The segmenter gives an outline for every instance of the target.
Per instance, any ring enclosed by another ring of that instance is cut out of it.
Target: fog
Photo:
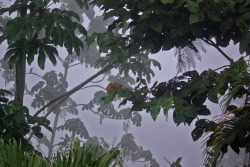
[[[101,91],[105,92],[104,88],[111,82],[115,81],[118,75],[118,70],[111,70],[111,73],[108,72],[96,78],[93,82],[103,80],[97,83],[89,83],[86,88],[78,91],[70,97],[76,102],[77,106],[78,114],[71,114],[64,111],[59,114],[57,127],[64,124],[68,119],[75,118],[80,118],[87,130],[90,137],[94,138],[94,136],[98,137],[100,142],[102,137],[112,147],[119,143],[123,136],[127,134],[132,134],[135,142],[137,146],[141,146],[145,150],[150,150],[152,154],[152,158],[155,158],[161,167],[170,166],[164,158],[164,157],[171,162],[175,161],[182,156],[181,165],[184,167],[197,167],[204,166],[203,163],[202,153],[204,148],[202,146],[203,138],[195,142],[192,140],[191,133],[194,128],[195,119],[190,126],[182,124],[178,126],[173,122],[173,111],[169,110],[167,118],[162,111],[155,122],[150,115],[144,111],[137,112],[142,116],[141,126],[137,126],[133,125],[132,121],[128,119],[124,120],[115,120],[98,115],[98,104],[90,110],[82,110],[82,107],[87,104],[94,98],[97,91]],[[152,66],[155,76],[151,78],[150,86],[156,81],[159,83],[166,81],[178,75],[176,67],[177,60],[174,54],[174,49],[167,52],[161,52],[148,56],[152,59],[155,59],[161,63],[162,70]],[[95,58],[97,53],[90,52],[86,57],[86,50],[79,55],[85,57],[83,63],[68,69],[67,78],[68,85],[67,90],[71,89],[96,73],[99,69],[93,68],[91,57],[93,53]],[[201,72],[210,68],[215,69],[229,63],[217,50],[211,47],[204,45],[207,50],[206,54],[201,52],[201,61],[197,60],[195,70]],[[56,71],[57,75],[61,73],[65,76],[63,64],[58,58],[56,67],[47,59],[44,71],[39,68],[35,59],[31,66],[27,66],[27,73],[35,73],[41,76],[52,70]],[[79,134],[73,134],[67,130],[59,131],[55,131],[55,138],[54,145],[64,140],[66,132],[69,137],[73,136],[79,138],[83,141],[87,141],[88,139],[81,138]],[[223,50],[231,57],[235,60],[240,59],[239,47],[232,44],[228,48]],[[41,77],[31,74],[27,74],[26,79],[27,89],[29,90],[41,80]],[[207,103],[209,108],[214,112],[210,116],[211,120],[215,116],[223,113],[219,105],[210,103]],[[39,109],[31,107],[34,96],[26,94],[24,104],[29,108],[31,113],[34,113]],[[140,159],[133,162],[129,160],[125,159],[125,166],[132,167],[142,167],[145,165]],[[12,88],[14,82],[11,82],[5,87],[5,81],[1,77],[0,86],[2,88]],[[60,56],[64,61],[67,56],[66,50],[58,47]],[[130,105],[125,106],[118,109],[118,104],[122,100],[118,98],[114,104],[117,111],[130,107]],[[6,42],[0,46],[0,50],[1,60],[6,50]],[[48,149],[44,144],[40,144],[41,150],[47,157],[48,153]],[[51,127],[53,127],[55,116],[55,112],[47,117],[51,122]],[[44,129],[43,130],[49,141],[51,138],[51,133]],[[86,15],[83,15],[83,20],[86,20],[85,26],[88,27],[89,25]],[[38,143],[36,139],[32,139],[32,143],[36,146]],[[131,78],[137,79],[132,73],[129,73]],[[55,146],[53,153],[61,147]],[[118,80],[122,83],[123,76]],[[129,86],[134,87],[131,83]],[[150,160],[145,163],[149,164]],[[45,114],[46,112],[41,113]]]

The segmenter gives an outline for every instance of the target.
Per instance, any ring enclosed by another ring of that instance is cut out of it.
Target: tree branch
[[[210,39],[205,39],[201,38],[203,41],[210,45],[214,46],[230,63],[231,59],[224,51],[220,49],[218,45],[217,45]]]
[[[43,77],[35,73],[29,72],[31,73],[25,73],[28,74],[32,74],[37,76],[41,78],[43,78]]]
[[[83,63],[75,63],[77,64],[70,65],[67,67],[71,67],[82,64]]]
[[[64,99],[68,98],[71,95],[80,89],[94,79],[105,72],[113,68],[113,66],[117,61],[118,60],[114,60],[114,61],[110,63],[100,70],[95,74],[86,80],[75,87],[69,91],[63,94],[52,100],[36,112],[33,116],[34,117],[38,116],[41,112],[49,106],[61,99],[63,98]]]

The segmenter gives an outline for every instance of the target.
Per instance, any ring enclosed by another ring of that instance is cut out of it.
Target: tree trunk
[[[16,65],[16,77],[15,92],[15,100],[16,100],[22,104],[20,105],[23,105],[24,93],[25,87],[25,83],[26,67],[26,63],[21,66],[20,65],[18,62]]]

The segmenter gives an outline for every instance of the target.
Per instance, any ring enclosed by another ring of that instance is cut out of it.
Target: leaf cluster
[[[54,66],[56,63],[56,57],[59,56],[57,51],[56,46],[65,47],[71,55],[73,50],[79,55],[80,53],[80,49],[83,48],[83,45],[76,33],[76,30],[82,34],[86,36],[87,34],[86,30],[81,24],[77,23],[80,22],[80,17],[76,13],[72,11],[62,10],[55,8],[51,11],[48,7],[49,1],[44,4],[39,1],[28,0],[26,1],[16,1],[13,5],[8,8],[4,8],[0,9],[0,13],[2,14],[6,12],[12,13],[13,12],[19,12],[21,16],[10,20],[6,25],[6,30],[0,38],[0,42],[7,40],[9,46],[7,51],[4,57],[5,60],[9,60],[9,65],[14,66],[18,62],[19,64],[23,64],[27,61],[30,65],[33,62],[35,55],[38,55],[38,64],[41,69],[45,69],[44,68],[46,57],[48,57]],[[74,21],[75,18],[78,22]],[[22,10],[24,12],[22,15]]]
[[[131,30],[131,34],[127,36],[132,42],[131,47],[150,49],[153,54],[161,50],[169,50],[175,47],[178,48],[188,47],[196,51],[198,50],[192,42],[199,38],[205,40],[213,38],[216,40],[216,46],[225,47],[229,45],[230,40],[240,44],[240,52],[250,54],[249,46],[250,36],[249,30],[250,16],[249,11],[250,5],[248,0],[238,0],[230,1],[226,0],[214,1],[208,1],[202,0],[198,1],[192,0],[151,0],[141,1],[127,0],[123,1],[107,0],[92,0],[92,4],[97,6],[104,10],[104,18],[116,17],[116,18],[109,27],[109,30],[113,30],[117,28],[126,28]]]
[[[46,119],[42,117],[32,117],[29,113],[29,109],[24,106],[20,105],[18,102],[14,101],[10,101],[6,96],[6,94],[12,94],[6,90],[0,89],[0,117],[1,115],[0,124],[0,136],[4,141],[8,143],[13,138],[17,141],[22,141],[22,146],[24,150],[33,150],[33,145],[29,144],[25,137],[32,129],[34,131],[34,135],[39,138],[40,138],[44,135],[41,133],[41,126],[42,126],[51,131],[52,131],[49,125],[50,122]]]
[[[218,123],[204,119],[198,119],[195,125],[196,126],[192,133],[193,140],[196,141],[204,134],[209,132],[213,132],[209,139],[207,141],[207,148],[212,147],[214,152],[213,157],[213,163],[216,163],[221,153],[226,153],[229,145],[238,154],[240,148],[245,148],[248,153],[249,151],[249,105],[249,85],[250,81],[248,68],[250,68],[242,58],[229,67],[220,72],[217,72],[210,69],[208,71],[204,71],[200,74],[196,71],[189,71],[166,82],[158,83],[157,82],[149,89],[145,80],[138,78],[138,84],[134,91],[126,89],[118,90],[107,96],[110,102],[112,101],[115,95],[117,95],[124,98],[120,105],[124,105],[128,101],[132,102],[132,111],[136,111],[147,110],[155,121],[162,108],[166,116],[169,109],[172,108],[174,113],[173,118],[174,122],[178,125],[182,123],[190,125],[194,119],[203,116],[210,115],[210,110],[206,107],[205,102],[208,100],[214,103],[219,103],[219,98],[222,98],[221,103],[225,109],[226,115],[234,113],[235,117],[228,119],[225,118],[222,122]],[[243,103],[244,106],[241,108],[231,105],[231,100],[240,99]]]

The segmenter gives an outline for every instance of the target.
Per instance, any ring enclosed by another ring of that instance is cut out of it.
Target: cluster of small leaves
[[[70,132],[74,132],[73,133],[81,136],[81,138],[84,137],[84,138],[88,138],[89,136],[88,132],[83,122],[78,118],[71,118],[73,119],[66,120],[65,124],[58,127],[56,128],[59,130],[69,130]]]
[[[36,96],[35,97],[31,104],[31,106],[34,108],[39,108],[44,105],[47,102],[54,99],[57,96],[65,92],[67,87],[68,87],[68,83],[65,80],[62,73],[56,74],[56,72],[55,71],[51,71],[44,74],[45,75],[41,78],[44,80],[40,81],[31,88],[31,94]]]
[[[9,99],[5,97],[6,95],[11,93],[5,90],[1,89],[0,90],[0,136],[5,142],[9,142],[13,138],[18,141],[21,140],[23,149],[28,150],[32,150],[33,148],[24,137],[32,130],[33,130],[35,136],[39,138],[40,138],[44,135],[41,132],[41,126],[42,126],[51,131],[52,131],[50,127],[49,126],[49,121],[46,119],[42,117],[33,117],[29,114],[29,110],[25,107],[20,105],[18,102],[14,101],[9,101]]]
[[[226,0],[212,1],[178,0],[151,0],[141,1],[127,0],[121,1],[111,0],[92,0],[92,4],[97,6],[104,10],[104,18],[116,17],[114,21],[109,27],[109,31],[118,28],[116,27],[130,29],[131,33],[128,38],[133,41],[132,46],[138,49],[141,47],[144,49],[151,49],[152,54],[162,50],[169,50],[175,47],[178,48],[189,47],[197,52],[197,49],[192,42],[198,38],[203,39],[208,39],[215,38],[217,46],[225,47],[229,45],[230,40],[240,44],[240,52],[250,54],[249,46],[250,36],[249,28],[250,18],[249,10],[250,5],[248,0],[238,0],[230,1]]]
[[[14,12],[20,12],[20,16],[10,20],[6,25],[6,29],[4,33],[1,37],[0,42],[7,40],[9,46],[7,51],[4,57],[5,60],[9,60],[9,65],[14,66],[18,62],[19,64],[23,64],[27,61],[30,65],[33,62],[35,55],[38,55],[38,64],[40,68],[44,69],[46,57],[48,57],[54,66],[56,63],[56,56],[59,56],[56,47],[57,46],[65,47],[71,55],[73,49],[79,56],[80,52],[80,48],[83,48],[83,45],[81,41],[76,35],[75,31],[78,30],[82,34],[86,36],[87,34],[86,29],[82,25],[77,22],[73,21],[72,17],[73,18],[80,22],[80,18],[75,12],[71,11],[62,10],[54,8],[51,12],[48,6],[49,1],[44,4],[37,0],[35,1],[28,0],[30,1],[16,1],[13,5],[8,8],[4,8],[0,9],[0,13],[2,14],[6,12],[10,14]]]
[[[210,115],[210,110],[205,106],[206,99],[214,103],[218,103],[221,96],[222,104],[228,109],[225,111],[230,111],[230,108],[238,108],[235,106],[230,105],[232,100],[239,99],[245,104],[249,103],[249,89],[250,77],[248,69],[249,67],[243,59],[240,59],[228,68],[226,68],[219,73],[212,70],[205,71],[200,74],[196,71],[189,71],[180,76],[175,77],[167,82],[163,82],[159,84],[156,83],[149,89],[144,79],[138,79],[138,85],[134,91],[126,89],[120,89],[110,94],[105,98],[106,102],[111,102],[114,98],[117,95],[124,98],[120,105],[124,105],[128,101],[132,101],[132,111],[138,111],[145,110],[150,113],[155,121],[162,108],[164,111],[165,116],[170,108],[174,109],[173,119],[176,124],[186,123],[190,125],[194,119],[201,115],[203,116]],[[204,133],[211,132],[220,133],[215,131],[218,126],[214,121],[210,121],[206,119],[201,119],[196,122],[196,128],[193,130],[192,135],[194,141],[198,140]],[[239,133],[235,131],[234,135],[230,138],[230,142],[224,143],[224,144],[220,151],[225,154],[229,145],[233,148],[234,151],[238,153],[240,147],[247,148],[245,130],[244,133]],[[243,124],[244,122],[232,120],[233,124]],[[239,142],[237,135],[241,138]],[[224,142],[223,138],[220,142]],[[208,145],[210,140],[207,141]],[[213,140],[213,135],[211,137]]]
[[[115,92],[110,93],[109,98],[105,98],[104,100],[100,100],[107,95],[106,93],[102,91],[97,91],[99,92],[96,92],[93,99],[88,103],[83,105],[82,110],[86,111],[90,110],[91,111],[97,110],[98,111],[93,113],[100,115],[100,122],[101,124],[104,118],[120,120],[131,120],[133,124],[134,125],[138,127],[141,126],[142,117],[141,116],[138,112],[133,112],[132,114],[130,108],[121,109],[120,111],[117,111],[114,106],[114,105],[110,103],[110,102],[114,100],[114,94]]]
[[[134,136],[131,134],[129,133],[124,135],[119,143],[119,146],[120,144],[122,150],[121,155],[122,157],[130,159],[133,162],[139,161],[141,162],[148,163],[150,167],[158,167],[160,166],[157,162],[153,157],[151,152],[148,150],[144,150],[143,147],[137,145],[134,140]]]

